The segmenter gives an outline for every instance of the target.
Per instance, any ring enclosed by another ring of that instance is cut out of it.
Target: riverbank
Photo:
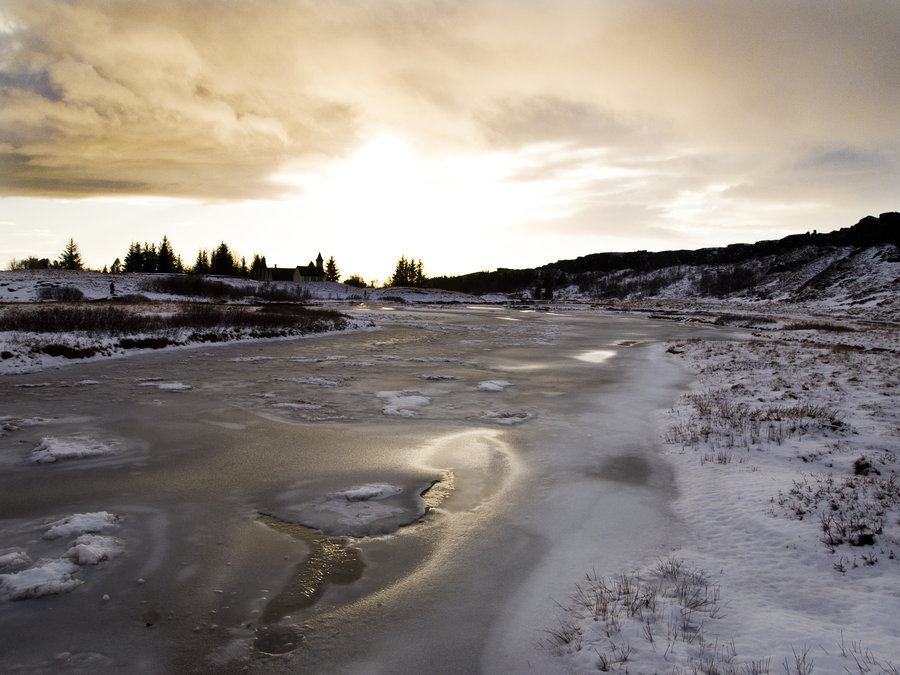
[[[737,342],[703,339],[668,343],[669,357],[681,361],[695,375],[692,388],[658,418],[664,460],[674,466],[679,492],[673,511],[688,528],[685,543],[642,565],[621,570],[619,575],[602,578],[590,573],[574,587],[557,624],[549,626],[545,645],[571,663],[575,671],[760,673],[791,672],[896,673],[900,663],[896,637],[900,630],[900,424],[900,347],[896,330],[857,324],[819,321],[786,325],[769,320]]]

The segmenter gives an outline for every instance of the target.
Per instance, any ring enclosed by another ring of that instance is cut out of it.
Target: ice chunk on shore
[[[74,435],[66,438],[52,437],[44,437],[31,454],[31,460],[36,463],[52,463],[60,460],[77,459],[109,455],[117,452],[117,447],[113,443],[99,441],[83,435]]]
[[[47,531],[43,535],[43,539],[55,539],[80,535],[90,533],[107,533],[118,527],[119,517],[106,511],[94,512],[77,514],[61,519],[49,524]]]
[[[69,559],[55,559],[47,561],[43,561],[34,566],[16,573],[6,574],[0,574],[0,592],[4,593],[12,600],[21,600],[68,592],[72,590],[83,582],[72,575],[79,569],[77,565]]]

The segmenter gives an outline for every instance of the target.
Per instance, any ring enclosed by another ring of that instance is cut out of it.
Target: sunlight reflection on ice
[[[579,360],[591,363],[602,363],[610,359],[615,355],[615,351],[611,350],[591,350],[593,351],[584,352],[576,355],[575,358]]]

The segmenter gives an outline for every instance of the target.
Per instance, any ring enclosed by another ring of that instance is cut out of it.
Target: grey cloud
[[[535,95],[517,99],[505,98],[476,113],[475,117],[491,145],[504,147],[528,145],[545,142],[570,142],[598,147],[622,145],[635,138],[639,131],[620,120],[613,111],[603,110],[589,102],[568,100],[550,95]]]
[[[12,71],[0,71],[0,91],[11,89],[17,89],[36,94],[48,100],[56,102],[62,98],[62,91],[52,80],[47,69],[42,67],[22,68]]]

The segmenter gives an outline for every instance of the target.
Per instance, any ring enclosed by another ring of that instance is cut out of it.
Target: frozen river
[[[7,574],[53,569],[41,564],[63,559],[70,568],[58,581],[68,592],[12,602],[0,594],[0,664],[3,670],[110,672],[555,672],[565,664],[540,646],[573,585],[588,572],[614,573],[666,553],[681,534],[668,509],[676,488],[658,450],[655,414],[673,403],[689,378],[665,355],[662,341],[698,333],[697,327],[583,312],[561,314],[485,308],[371,308],[352,309],[355,316],[373,319],[378,329],[290,341],[234,344],[146,354],[2,379],[0,387],[0,558],[11,562]],[[103,527],[50,537],[50,524],[78,514],[107,513]],[[94,537],[104,559],[97,566],[71,550],[81,532]]]

